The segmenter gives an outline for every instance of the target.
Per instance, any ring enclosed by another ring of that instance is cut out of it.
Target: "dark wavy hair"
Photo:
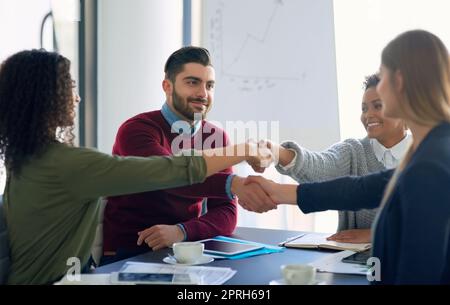
[[[204,48],[200,47],[190,46],[186,46],[176,51],[170,55],[166,62],[164,69],[165,74],[165,78],[170,80],[175,84],[175,79],[178,74],[183,71],[185,64],[192,63],[196,63],[200,64],[204,66],[212,66],[210,54],[208,50]]]
[[[15,54],[4,61],[0,67],[0,156],[10,174],[19,174],[22,167],[31,157],[38,156],[44,152],[50,143],[57,141],[72,145],[74,137],[73,133],[74,117],[73,83],[70,73],[70,61],[59,54],[42,50],[26,50]]]

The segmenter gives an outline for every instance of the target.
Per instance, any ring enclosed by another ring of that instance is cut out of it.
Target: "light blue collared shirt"
[[[193,127],[186,121],[181,118],[174,112],[172,110],[166,102],[162,107],[161,112],[163,116],[168,123],[171,127],[171,131],[175,133],[181,134],[182,133],[186,135],[194,136],[200,130],[202,125],[202,121],[195,121]]]

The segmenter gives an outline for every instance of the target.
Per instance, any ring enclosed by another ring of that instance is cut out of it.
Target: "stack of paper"
[[[193,266],[179,266],[163,264],[153,263],[128,262],[121,268],[120,272],[129,273],[185,273],[193,275],[200,280],[199,284],[204,285],[221,285],[231,278],[237,272],[231,268],[215,267]],[[54,285],[111,285],[111,274],[82,274],[77,277],[75,276],[66,276]]]
[[[200,284],[205,285],[220,285],[224,283],[232,277],[237,272],[231,268],[219,267],[193,266],[182,266],[153,263],[127,262],[120,271],[121,272],[136,273],[134,272],[143,273],[187,273],[192,274],[196,276],[201,280]]]

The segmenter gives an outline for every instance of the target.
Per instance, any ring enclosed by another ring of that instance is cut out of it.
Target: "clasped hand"
[[[250,176],[246,178],[238,177],[237,176],[233,178],[232,185],[232,192],[237,195],[239,199],[238,202],[245,210],[261,213],[277,208],[277,204],[280,203],[275,187],[276,184],[272,181],[259,176]]]
[[[253,140],[249,140],[246,144],[247,149],[246,154],[246,159],[247,163],[255,169],[255,168],[260,170],[257,172],[264,172],[264,169],[270,166],[275,160],[275,156],[272,151],[270,146],[266,145],[266,141],[261,141],[257,143]]]
[[[278,160],[279,152],[280,147],[277,145],[267,140],[262,140],[257,143],[253,142],[248,142],[255,147],[252,149],[258,153],[254,153],[255,157],[247,159],[247,163],[252,167],[255,172],[259,173],[263,173],[267,167],[268,167],[273,163],[277,164]]]

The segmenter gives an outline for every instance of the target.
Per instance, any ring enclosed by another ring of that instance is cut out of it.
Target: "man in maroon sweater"
[[[191,186],[109,198],[105,209],[103,246],[104,254],[101,264],[108,263],[144,252],[169,246],[175,242],[186,240],[196,240],[208,238],[218,235],[230,235],[235,229],[237,218],[236,194],[242,200],[267,200],[266,194],[257,184],[244,186],[243,178],[232,175],[232,169],[229,168],[208,178],[204,183]],[[126,121],[119,129],[113,149],[113,154],[123,156],[168,156],[186,149],[209,149],[228,145],[228,137],[224,131],[205,120],[206,114],[212,107],[215,77],[209,54],[206,49],[194,47],[185,47],[173,53],[168,59],[165,66],[165,78],[162,85],[166,95],[166,102],[160,110],[140,114]],[[201,204],[206,200],[208,205]]]

